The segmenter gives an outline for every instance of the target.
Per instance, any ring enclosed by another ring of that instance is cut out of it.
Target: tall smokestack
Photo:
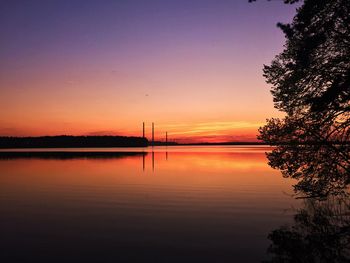
[[[143,122],[143,138],[145,138],[145,122]]]
[[[152,145],[154,145],[154,124],[152,121]]]
[[[166,146],[168,143],[168,133],[166,131]]]

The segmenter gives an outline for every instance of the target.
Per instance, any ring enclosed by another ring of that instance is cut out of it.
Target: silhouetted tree
[[[342,0],[323,1],[317,0],[305,0],[298,9],[291,24],[278,24],[284,33],[286,38],[285,49],[272,61],[271,65],[264,65],[264,75],[268,83],[272,85],[272,94],[276,108],[286,113],[286,117],[282,119],[273,119],[267,120],[267,124],[259,129],[260,133],[258,138],[272,145],[278,146],[267,156],[271,166],[282,170],[283,176],[296,178],[301,180],[296,186],[296,190],[302,190],[308,195],[325,195],[336,192],[350,184],[350,152],[349,148],[350,134],[350,0]],[[286,4],[300,1],[285,0]]]

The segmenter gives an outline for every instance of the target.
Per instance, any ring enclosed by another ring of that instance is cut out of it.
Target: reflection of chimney
[[[145,138],[145,122],[143,122],[143,138]]]
[[[146,153],[144,151],[143,153],[143,171],[145,171],[145,157]]]
[[[154,145],[154,124],[152,121],[152,145]]]

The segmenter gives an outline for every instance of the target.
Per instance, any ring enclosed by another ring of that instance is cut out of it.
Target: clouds
[[[175,140],[179,142],[217,142],[240,141],[256,141],[257,129],[264,124],[262,123],[258,123],[242,121],[216,121],[212,122],[184,123],[171,124],[165,125],[157,125],[156,128],[159,134],[160,130],[167,131],[170,139]]]

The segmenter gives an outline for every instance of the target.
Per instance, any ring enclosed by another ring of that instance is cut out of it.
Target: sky
[[[76,135],[142,135],[142,122],[146,122],[146,136],[151,135],[151,123],[155,122],[155,136],[157,140],[164,140],[166,130],[170,140],[181,142],[255,141],[258,127],[264,125],[266,118],[284,116],[274,108],[269,85],[265,83],[262,73],[263,64],[267,64],[283,49],[284,39],[283,33],[276,27],[276,22],[290,22],[294,15],[296,6],[283,4],[280,0],[250,3],[246,0],[95,0],[49,0],[45,1],[27,0],[3,0],[0,4],[0,135],[7,136]]]

